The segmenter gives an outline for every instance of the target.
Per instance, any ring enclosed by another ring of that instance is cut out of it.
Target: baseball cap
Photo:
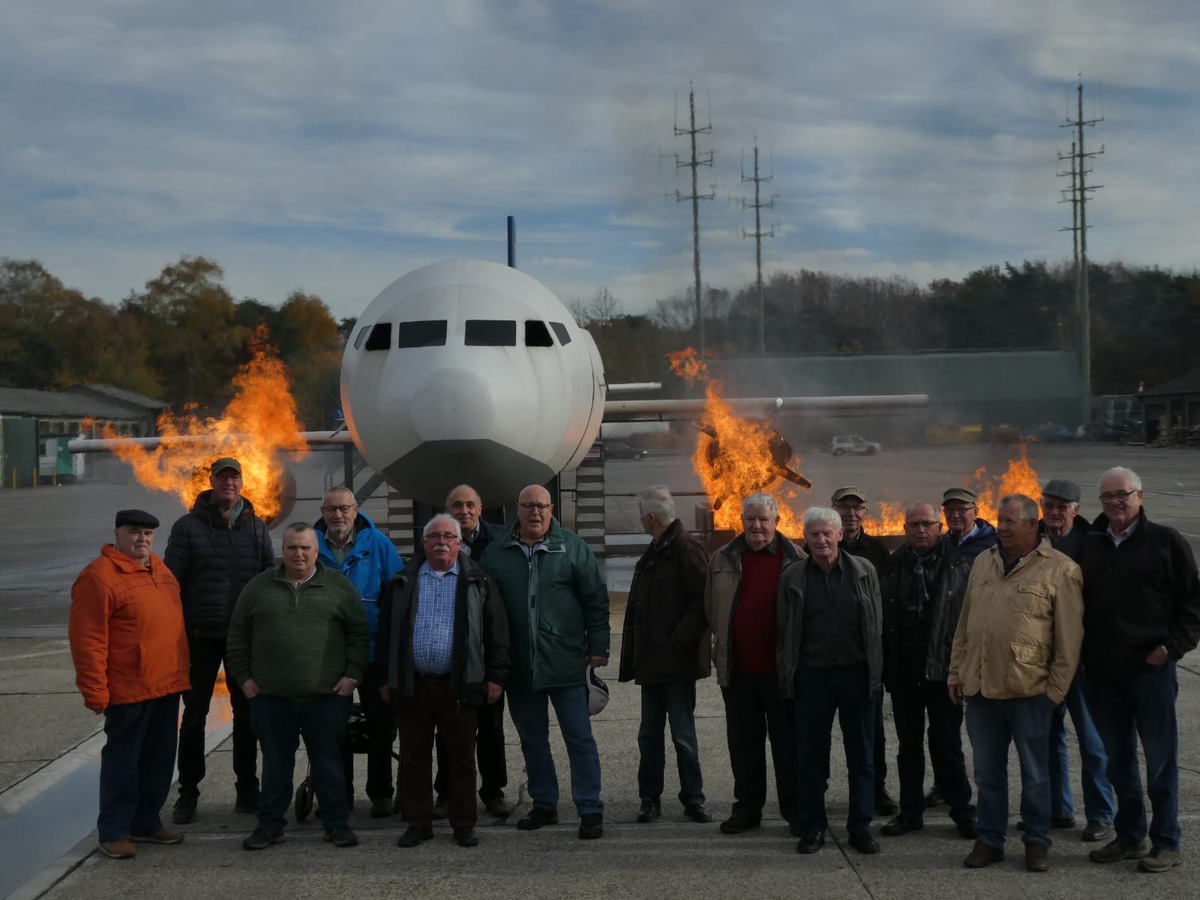
[[[1052,496],[1070,502],[1078,503],[1081,498],[1081,487],[1077,482],[1066,479],[1051,479],[1046,484],[1042,492],[1044,496]]]
[[[956,500],[971,504],[977,503],[977,495],[971,490],[964,488],[951,488],[944,491],[942,503],[944,505],[947,501]]]
[[[835,490],[830,501],[835,503],[847,497],[854,497],[864,502],[867,502],[867,495],[862,489],[854,486],[844,486]]]
[[[233,469],[238,475],[242,475],[242,468],[240,462],[236,459],[232,457],[223,457],[216,460],[210,467],[210,473],[215,476],[224,469]]]

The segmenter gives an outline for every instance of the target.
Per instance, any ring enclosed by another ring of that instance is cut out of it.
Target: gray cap
[[[835,503],[847,497],[854,497],[866,503],[868,499],[866,493],[860,488],[853,486],[845,486],[839,488],[833,492],[831,502]]]
[[[1047,482],[1042,492],[1044,496],[1052,496],[1070,502],[1080,503],[1081,495],[1081,487],[1077,482],[1066,479],[1053,479]]]
[[[235,471],[238,475],[242,475],[242,468],[240,463],[237,459],[230,457],[222,457],[213,462],[210,468],[210,473],[215,476],[224,470],[229,469]]]
[[[971,504],[977,503],[977,495],[971,490],[964,488],[951,488],[944,491],[942,502],[943,506],[948,501],[956,500]]]

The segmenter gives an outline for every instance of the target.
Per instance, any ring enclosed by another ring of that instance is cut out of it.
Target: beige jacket
[[[966,696],[980,694],[990,699],[1013,699],[1045,694],[1057,704],[1062,702],[1072,682],[1078,664],[1083,634],[1082,577],[1080,567],[1068,557],[1054,549],[1046,538],[1006,576],[999,545],[982,553],[973,564],[952,649],[948,685],[961,685]]]

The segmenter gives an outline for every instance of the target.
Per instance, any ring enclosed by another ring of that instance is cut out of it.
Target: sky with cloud
[[[183,255],[206,255],[224,266],[230,292],[277,305],[294,289],[317,293],[339,317],[355,315],[390,282],[426,262],[467,257],[505,261],[505,216],[517,217],[517,264],[567,301],[607,287],[634,313],[692,285],[691,204],[675,198],[691,191],[686,136],[689,83],[695,87],[701,152],[714,151],[714,165],[701,170],[701,243],[705,284],[736,289],[754,279],[752,184],[743,183],[757,142],[772,208],[764,211],[764,272],[806,268],[853,276],[902,276],[921,284],[1006,262],[1069,260],[1071,207],[1059,202],[1068,183],[1057,155],[1070,149],[1078,76],[1085,82],[1085,117],[1105,119],[1085,134],[1097,191],[1088,207],[1091,258],[1191,271],[1197,267],[1200,148],[1200,19],[1193,0],[854,0],[848,3],[766,0],[360,0],[207,0],[0,0],[0,256],[37,259],[70,286],[115,303]]]

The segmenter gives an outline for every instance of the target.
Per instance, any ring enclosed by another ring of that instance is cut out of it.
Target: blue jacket
[[[953,535],[947,535],[946,539],[959,553],[970,564],[985,551],[996,545],[998,541],[998,533],[995,527],[981,518],[976,518],[975,525],[979,529],[964,542],[960,543]]]
[[[314,525],[318,539],[318,558],[323,564],[345,576],[356,588],[362,598],[368,620],[370,639],[370,659],[375,660],[375,643],[379,618],[379,598],[395,575],[403,570],[403,563],[389,537],[377,528],[366,514],[359,512],[355,520],[353,545],[340,567],[326,541],[326,524],[322,519]]]

